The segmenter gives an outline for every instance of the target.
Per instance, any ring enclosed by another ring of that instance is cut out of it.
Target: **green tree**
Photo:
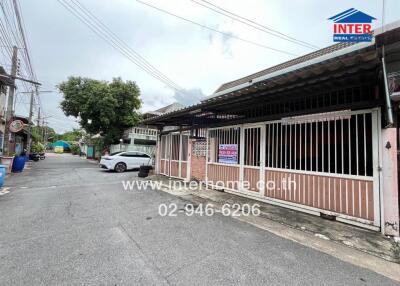
[[[102,81],[87,78],[77,77],[69,77],[67,81],[61,83],[58,87],[63,94],[63,100],[61,103],[61,107],[66,116],[73,116],[79,118],[81,127],[91,134],[98,134],[102,135],[105,147],[113,143],[118,141],[121,137],[125,129],[138,123],[140,119],[138,111],[141,105],[140,94],[140,90],[134,81],[123,81],[119,78],[112,79],[112,82]]]
[[[45,151],[45,149],[44,145],[38,142],[34,143],[31,147],[31,152],[40,153]]]
[[[80,148],[78,144],[77,143],[73,143],[72,145],[71,143],[70,149],[72,154],[75,155],[79,154],[80,152]]]
[[[61,140],[71,142],[75,142],[79,141],[79,140],[84,134],[84,132],[82,130],[73,128],[73,131],[68,131],[62,134],[58,135],[58,136],[57,140]]]
[[[47,138],[54,137],[56,133],[53,128],[46,126],[32,126],[31,129],[31,134],[33,142],[39,142],[43,143],[44,136],[46,133]]]

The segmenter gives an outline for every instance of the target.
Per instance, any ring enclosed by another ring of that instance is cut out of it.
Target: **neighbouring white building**
[[[157,139],[158,129],[153,129],[148,126],[140,126],[138,127],[132,127],[126,130],[125,131],[123,137],[120,141],[120,144],[115,144],[110,146],[110,153],[121,151],[135,151],[144,152],[150,155],[155,155]],[[143,114],[143,118],[146,119],[157,116],[170,113],[180,109],[184,107],[184,106],[178,103],[174,103],[154,111],[147,112]]]

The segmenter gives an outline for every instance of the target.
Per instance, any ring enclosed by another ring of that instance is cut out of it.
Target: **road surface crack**
[[[73,217],[75,216],[71,213],[72,201],[69,201],[68,205],[66,207],[66,211],[68,216]]]
[[[119,226],[125,234],[134,245],[139,249],[140,253],[146,262],[154,268],[155,268],[158,274],[167,284],[167,285],[171,285],[168,280],[166,276],[163,275],[161,270],[145,253],[142,248],[139,244],[129,233],[121,223],[119,223]]]

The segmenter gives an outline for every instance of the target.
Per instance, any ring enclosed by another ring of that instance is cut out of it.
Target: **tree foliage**
[[[45,151],[45,148],[43,144],[38,142],[37,142],[33,144],[32,144],[31,148],[31,152],[36,153],[40,153]]]
[[[43,143],[45,135],[46,133],[47,138],[51,138],[55,136],[56,134],[56,133],[53,128],[46,126],[32,126],[31,129],[31,134],[33,142],[39,142]]]
[[[79,154],[80,153],[80,149],[79,145],[75,143],[76,144],[71,144],[71,145],[70,149],[72,154],[75,155]]]
[[[138,111],[141,105],[140,96],[140,90],[134,81],[128,81],[124,82],[120,78],[116,78],[109,82],[79,77],[69,77],[67,81],[61,83],[58,87],[63,94],[63,100],[61,103],[61,107],[66,116],[72,116],[79,118],[81,127],[85,129],[89,134],[96,134],[100,133],[103,137],[106,146],[118,141],[121,137],[125,129],[138,123],[140,119]]]
[[[62,134],[60,134],[57,136],[57,140],[61,140],[69,142],[78,142],[84,134],[84,131],[83,131],[79,129],[73,129],[72,131],[68,131]]]

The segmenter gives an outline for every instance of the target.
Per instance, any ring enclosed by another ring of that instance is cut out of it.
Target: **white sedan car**
[[[125,152],[116,152],[109,155],[102,156],[100,162],[100,167],[106,169],[110,170],[114,170],[117,172],[123,172],[127,170],[132,169],[138,168],[143,165],[148,166],[152,166],[152,157],[146,153],[134,151],[129,151]]]

